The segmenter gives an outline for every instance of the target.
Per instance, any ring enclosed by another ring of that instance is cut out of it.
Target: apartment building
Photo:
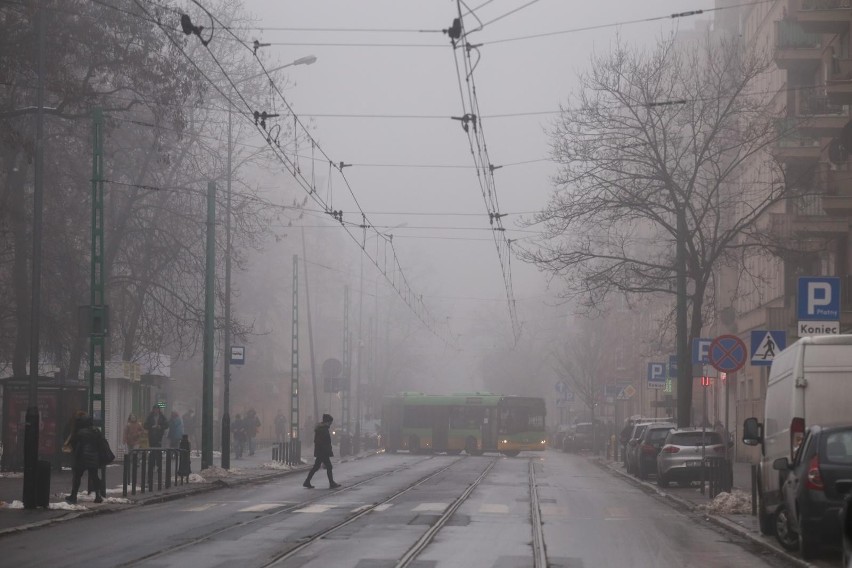
[[[852,0],[780,0],[718,11],[713,25],[717,33],[738,34],[751,49],[768,50],[775,65],[760,88],[780,111],[779,128],[788,133],[771,150],[772,157],[782,166],[786,185],[798,195],[777,204],[762,221],[778,247],[774,254],[754,254],[749,258],[745,272],[726,268],[720,271],[721,301],[716,326],[724,332],[737,334],[748,343],[749,331],[757,329],[786,330],[789,343],[797,339],[796,296],[799,276],[837,276],[841,278],[841,331],[852,331],[852,258],[850,248],[850,221],[852,217],[852,169],[849,158],[852,147],[852,58],[850,54],[850,33],[852,26]],[[763,419],[763,403],[768,375],[767,368],[748,365],[727,380],[736,403],[732,426],[741,424],[743,419],[752,415]],[[738,456],[745,459],[755,450],[738,445]],[[755,163],[747,174],[759,179],[761,165]],[[736,4],[727,0],[717,2],[717,8]]]

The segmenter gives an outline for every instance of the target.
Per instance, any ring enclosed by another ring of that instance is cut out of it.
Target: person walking
[[[128,418],[124,431],[123,441],[128,450],[138,449],[142,440],[145,435],[145,431],[143,426],[138,420],[135,414],[131,413]]]
[[[151,411],[145,420],[144,427],[148,434],[148,442],[150,448],[158,448],[162,446],[162,439],[165,431],[168,427],[168,422],[158,405],[154,405]]]
[[[276,443],[282,443],[286,441],[286,437],[287,425],[286,418],[282,411],[279,409],[274,421],[276,436]]]
[[[144,427],[148,434],[148,444],[149,448],[158,448],[162,447],[162,441],[165,431],[168,427],[168,422],[158,405],[154,405],[151,411],[145,420]],[[162,468],[162,452],[158,451],[150,453],[148,463],[148,475],[152,478],[155,467],[160,472]]]
[[[321,423],[317,424],[314,430],[314,452],[315,462],[302,486],[313,490],[314,486],[310,483],[314,474],[324,465],[326,469],[330,490],[341,486],[333,480],[332,464],[330,459],[333,455],[332,444],[329,430],[334,418],[328,414],[323,414]]]
[[[253,456],[256,449],[256,442],[255,440],[259,430],[261,423],[254,409],[253,408],[248,411],[244,420],[244,429],[248,444],[249,456]]]
[[[100,465],[100,445],[103,434],[93,426],[93,422],[90,416],[86,415],[78,418],[75,430],[69,442],[72,447],[73,464],[72,469],[72,486],[70,495],[65,499],[68,504],[77,504],[77,497],[83,473],[88,472],[89,486],[96,488],[96,495],[94,502],[99,503],[103,502],[103,490],[98,475],[98,469]]]
[[[234,441],[235,459],[241,459],[243,454],[246,435],[245,437],[244,421],[239,413],[235,415],[235,417],[231,424],[231,431]]]
[[[180,414],[176,411],[172,411],[169,421],[167,437],[169,441],[169,448],[178,449],[181,440],[184,434],[184,429],[182,420]]]

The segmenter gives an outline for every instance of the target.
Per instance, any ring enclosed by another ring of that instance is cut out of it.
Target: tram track
[[[266,563],[261,565],[261,568],[267,568],[280,565],[287,560],[292,558],[314,543],[353,523],[372,512],[382,505],[389,504],[395,499],[413,490],[448,470],[461,461],[467,459],[467,455],[454,461],[445,467],[419,479],[405,488],[396,492],[382,501],[365,508],[354,515],[322,531],[313,535],[298,545],[276,556]],[[396,565],[396,568],[406,566],[419,555],[437,533],[487,474],[497,461],[497,458],[493,458],[485,470],[441,516],[430,528],[427,532],[403,557]]]
[[[137,566],[201,544],[211,539],[231,531],[244,528],[251,525],[264,522],[276,516],[285,514],[322,500],[328,497],[329,493],[317,492],[313,498],[303,500],[240,522],[216,529],[187,541],[164,548],[124,563],[117,564],[116,567],[127,568]],[[347,484],[340,489],[331,493],[339,495],[373,482],[377,479],[398,473],[434,459],[435,456],[429,456],[422,460],[389,470],[381,474],[373,475],[362,481],[352,484]],[[421,483],[438,474],[448,469],[467,457],[463,456],[444,467],[427,475],[416,483]],[[412,486],[408,486],[404,491],[410,490]],[[364,512],[374,509],[377,504]],[[275,562],[262,565],[269,566]]]

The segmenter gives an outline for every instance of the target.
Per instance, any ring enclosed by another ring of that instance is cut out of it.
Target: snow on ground
[[[200,475],[195,473],[191,473],[188,479],[189,483],[205,483],[206,479],[201,476]]]
[[[723,492],[717,495],[709,504],[699,506],[699,509],[710,513],[727,514],[751,514],[752,507],[750,494],[735,489],[730,493]]]
[[[246,474],[244,470],[237,468],[225,469],[216,466],[212,466],[204,469],[200,472],[205,479],[215,479],[239,476]]]
[[[263,469],[284,470],[291,470],[292,466],[286,464],[281,462],[266,462],[259,466]]]
[[[23,478],[23,472],[0,472],[0,478]]]
[[[78,504],[74,505],[66,503],[63,499],[63,501],[48,504],[50,509],[58,510],[81,511],[88,510],[88,508],[83,505]],[[15,500],[10,503],[5,503],[5,507],[11,509],[24,509],[23,501]]]

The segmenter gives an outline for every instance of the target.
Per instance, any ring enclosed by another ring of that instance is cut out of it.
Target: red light
[[[702,387],[707,387],[711,386],[711,377],[707,376],[702,376],[701,379],[701,383]]]
[[[664,447],[663,447],[661,451],[665,453],[677,453],[681,450],[676,446],[668,445]]]
[[[817,455],[814,455],[810,461],[808,466],[806,486],[808,489],[820,491],[824,491],[824,485],[819,468],[819,460]]]
[[[656,449],[653,445],[649,444],[642,444],[640,448],[642,453],[652,455],[656,453]]]

